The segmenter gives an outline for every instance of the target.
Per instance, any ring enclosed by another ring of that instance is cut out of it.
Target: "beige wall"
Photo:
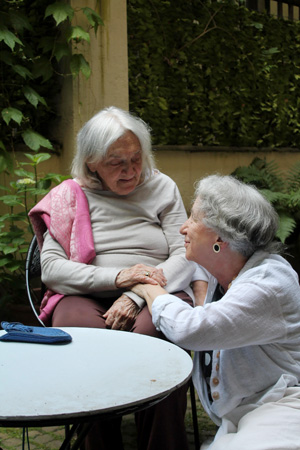
[[[218,151],[200,152],[194,152],[175,150],[155,150],[155,160],[158,169],[172,178],[177,184],[181,193],[186,209],[189,212],[194,190],[194,185],[197,180],[206,175],[216,173],[229,174],[239,166],[249,165],[255,157],[264,158],[268,161],[275,161],[283,172],[287,172],[295,163],[300,161],[300,152],[259,152],[255,151],[251,152],[242,152],[238,151],[232,152]],[[40,175],[50,172],[61,173],[61,159],[55,156],[51,158],[51,163],[47,162],[40,165],[39,170]],[[8,184],[9,178],[1,174],[0,184]]]
[[[300,152],[274,152],[259,152],[255,151],[251,152],[245,152],[237,151],[233,152],[223,151],[202,151],[200,152],[156,150],[155,154],[155,158],[158,169],[170,176],[177,184],[181,193],[185,206],[189,210],[194,191],[194,185],[197,180],[206,175],[216,173],[225,174],[229,174],[239,166],[248,166],[255,157],[264,158],[268,161],[276,161],[281,171],[285,172],[296,163],[300,161]]]

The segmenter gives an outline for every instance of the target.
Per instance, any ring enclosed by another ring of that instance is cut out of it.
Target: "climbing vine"
[[[158,144],[175,144],[270,147],[300,147],[300,22],[294,23],[249,10],[229,0],[213,1],[190,0],[189,2],[161,0],[128,0],[129,81],[130,87],[130,108],[152,126],[154,142]]]

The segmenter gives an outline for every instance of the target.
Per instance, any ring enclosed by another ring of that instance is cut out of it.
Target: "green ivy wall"
[[[128,29],[130,108],[151,125],[155,144],[248,147],[300,147],[300,22],[293,23],[251,11],[230,1],[156,0],[128,0]]]

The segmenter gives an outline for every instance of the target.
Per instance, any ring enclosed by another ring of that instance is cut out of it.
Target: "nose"
[[[187,228],[189,219],[188,218],[180,228],[180,232],[183,236],[184,235],[187,233]]]
[[[122,169],[124,173],[131,175],[132,174],[133,176],[134,172],[134,166],[132,162],[130,161],[125,161],[124,160]]]

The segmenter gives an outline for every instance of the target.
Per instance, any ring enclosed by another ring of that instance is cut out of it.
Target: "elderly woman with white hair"
[[[36,233],[41,251],[42,279],[48,290],[42,302],[40,318],[47,324],[57,327],[68,326],[107,328],[144,334],[165,339],[164,335],[155,329],[144,299],[133,292],[131,288],[138,283],[144,283],[163,286],[183,302],[193,304],[194,296],[190,284],[195,281],[196,302],[201,302],[201,297],[207,288],[206,275],[197,271],[197,265],[185,259],[184,241],[179,230],[187,217],[178,188],[170,178],[156,170],[151,149],[150,129],[143,121],[128,112],[115,107],[109,107],[99,112],[86,123],[78,134],[77,149],[72,166],[73,179],[67,180],[55,188],[31,210],[30,217]],[[184,424],[187,385],[157,405],[136,415],[139,450],[186,450],[188,445]],[[97,423],[87,437],[86,450],[111,449],[118,450],[123,448],[120,430],[120,420]]]
[[[284,450],[299,449],[300,433],[300,292],[298,276],[289,263],[278,254],[282,247],[275,237],[278,225],[277,214],[271,205],[256,189],[229,176],[212,175],[201,180],[197,186],[195,200],[190,217],[181,228],[181,233],[185,236],[186,256],[188,260],[197,262],[209,271],[210,275],[207,295],[204,305],[193,308],[169,294],[161,286],[137,285],[132,289],[146,299],[155,325],[160,330],[171,340],[184,348],[195,351],[193,379],[203,406],[219,429],[212,443],[208,446],[209,450]]]

